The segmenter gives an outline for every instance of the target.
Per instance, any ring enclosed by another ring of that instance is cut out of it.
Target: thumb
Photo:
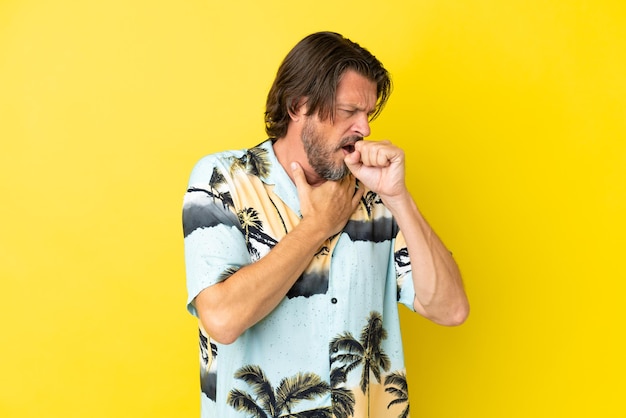
[[[344,161],[344,162],[348,168],[352,173],[353,174],[357,175],[356,174],[359,170],[362,165],[360,152],[355,150],[351,153],[345,156]]]
[[[307,183],[306,177],[302,168],[299,163],[293,161],[290,165],[293,179],[297,189],[300,189],[308,186],[308,181]]]

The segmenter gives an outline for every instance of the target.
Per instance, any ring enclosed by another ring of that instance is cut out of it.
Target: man
[[[456,263],[420,213],[405,184],[405,157],[403,151],[388,141],[365,141],[370,132],[369,122],[380,113],[391,91],[391,80],[380,62],[365,49],[336,33],[323,32],[309,35],[296,45],[281,64],[266,103],[266,129],[270,139],[250,149],[224,152],[203,158],[192,171],[183,209],[189,311],[200,319],[202,415],[206,417],[407,417],[409,406],[398,314],[398,302],[441,325],[459,325],[467,318],[469,307]]]

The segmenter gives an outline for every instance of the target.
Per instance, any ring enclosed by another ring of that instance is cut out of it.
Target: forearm
[[[303,221],[291,231],[265,256],[256,262],[243,267],[227,279],[204,290],[196,297],[195,306],[203,326],[210,335],[219,342],[227,344],[232,342],[247,329],[255,324],[271,312],[281,301],[308,265],[313,257],[327,237],[312,223]]]
[[[457,325],[464,322],[469,312],[469,304],[464,289],[459,269],[451,254],[421,214],[410,194],[408,192],[392,201],[383,199],[395,218],[407,244],[411,265],[415,294],[414,307],[416,311],[434,322],[445,325]]]

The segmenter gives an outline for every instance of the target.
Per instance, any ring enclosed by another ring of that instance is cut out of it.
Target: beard
[[[363,138],[359,136],[354,136],[343,138],[339,146],[332,148],[326,145],[322,134],[316,128],[315,124],[309,119],[305,124],[302,131],[301,138],[307,157],[309,163],[316,173],[318,175],[326,180],[337,181],[342,179],[347,176],[350,172],[342,159],[339,163],[335,162],[336,155],[346,144],[353,143]]]

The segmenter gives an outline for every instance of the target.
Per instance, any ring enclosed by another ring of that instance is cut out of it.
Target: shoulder
[[[266,155],[271,152],[271,142],[267,140],[253,147],[236,150],[229,150],[207,155],[203,157],[194,165],[189,178],[189,185],[200,184],[205,184],[210,181],[216,170],[225,175],[230,172],[236,167],[242,168],[248,165],[254,165],[256,169],[260,165],[262,173],[258,174],[264,174],[262,168],[266,164],[259,164],[259,160],[266,161]],[[255,162],[248,160],[258,160]]]
[[[225,171],[232,163],[232,161],[240,157],[245,154],[246,150],[243,150],[234,150],[224,151],[204,156],[196,162],[191,171],[189,178],[189,186],[196,184],[205,184],[209,182],[215,170]]]

